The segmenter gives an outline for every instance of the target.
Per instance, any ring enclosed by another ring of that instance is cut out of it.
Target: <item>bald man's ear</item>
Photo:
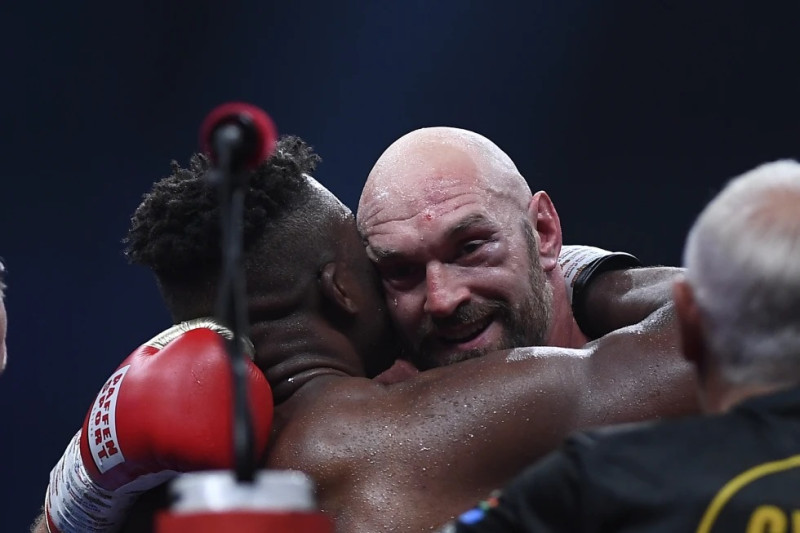
[[[534,230],[538,235],[538,241],[540,260],[544,271],[549,272],[557,265],[562,243],[562,235],[559,217],[551,200],[545,191],[539,191],[533,195],[529,204],[527,214]]]
[[[702,333],[702,318],[694,297],[693,290],[687,281],[683,279],[675,282],[673,286],[673,296],[681,340],[682,350],[685,358],[697,367],[698,372],[702,375],[705,363],[706,350],[704,337]]]
[[[357,304],[353,298],[348,281],[350,279],[344,266],[335,262],[329,262],[322,267],[319,278],[320,288],[322,293],[326,299],[344,311],[350,314],[355,314],[358,310]]]

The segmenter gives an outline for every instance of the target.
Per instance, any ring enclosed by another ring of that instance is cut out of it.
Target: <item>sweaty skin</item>
[[[555,208],[544,190],[534,194],[509,157],[492,142],[476,133],[454,128],[426,128],[409,133],[391,145],[378,160],[367,179],[358,207],[358,224],[369,254],[382,278],[390,314],[421,366],[437,366],[480,355],[487,351],[529,345],[549,345],[577,348],[588,342],[575,321],[565,292],[564,277],[557,262],[562,242],[560,223]]]
[[[305,470],[318,484],[320,507],[336,520],[337,533],[420,532],[440,526],[494,489],[502,486],[526,465],[557,446],[569,432],[594,425],[677,415],[697,410],[690,368],[678,353],[673,311],[669,305],[654,306],[641,323],[612,332],[578,348],[536,347],[494,352],[450,365],[421,372],[402,382],[387,385],[367,378],[366,367],[393,355],[392,347],[361,331],[382,328],[357,326],[381,321],[384,307],[378,280],[366,254],[351,213],[322,194],[316,220],[284,237],[296,243],[315,235],[309,245],[326,263],[320,268],[298,267],[297,259],[285,258],[287,268],[248,278],[248,305],[257,365],[265,372],[275,395],[274,424],[266,468]],[[518,252],[501,255],[500,266],[470,280],[486,298],[517,302],[521,285],[512,277],[514,269],[529,267],[530,260],[521,257],[522,229],[506,237],[499,228],[496,241]],[[530,211],[536,214],[536,247],[545,273],[556,271],[561,236],[543,196]],[[553,301],[563,297],[563,277],[553,276]],[[503,281],[501,290],[491,291],[479,284],[483,277]],[[144,516],[146,500],[131,512],[131,518]],[[263,260],[282,261],[267,250]],[[132,525],[124,531],[143,531]],[[556,323],[561,312],[552,314]]]
[[[425,531],[446,521],[503,484],[526,465],[558,445],[569,432],[588,426],[682,414],[695,409],[685,367],[675,356],[677,337],[673,334],[650,335],[644,332],[672,319],[672,309],[660,311],[640,325],[617,331],[581,349],[539,347],[500,352],[424,372],[403,382],[386,386],[367,379],[328,376],[309,381],[276,410],[279,422],[268,464],[272,468],[304,469],[319,482],[321,507],[335,516],[338,532]]]
[[[311,475],[317,484],[320,507],[334,518],[337,533],[418,532],[441,526],[508,481],[524,467],[558,446],[571,431],[598,425],[674,416],[697,411],[694,383],[685,362],[676,358],[677,331],[664,332],[661,326],[674,320],[672,307],[659,310],[638,325],[620,329],[579,349],[536,347],[504,351],[422,372],[400,383],[388,385],[324,368],[325,361],[338,357],[320,345],[312,348],[320,373],[294,387],[286,400],[277,406],[267,468],[301,470]],[[165,502],[149,498],[136,505],[125,533],[148,531],[146,517]]]
[[[438,242],[422,252],[424,259],[433,255],[431,272],[445,288],[458,279],[449,273],[462,273],[482,299],[505,298],[516,304],[529,277],[514,275],[530,267],[521,221],[513,232],[503,228],[513,218],[507,205],[526,206],[524,213],[534,221],[536,248],[553,295],[554,312],[548,338],[576,347],[534,347],[498,351],[413,375],[404,381],[387,385],[359,377],[360,369],[323,362],[341,359],[321,334],[317,343],[310,340],[305,352],[314,354],[321,373],[281,394],[288,399],[276,406],[276,422],[267,467],[305,470],[318,482],[321,507],[335,517],[338,533],[389,531],[424,531],[436,527],[504,483],[532,461],[556,447],[568,433],[587,426],[676,415],[696,411],[691,369],[679,354],[669,291],[648,292],[647,306],[628,301],[627,318],[642,320],[587,344],[573,320],[564,295],[564,282],[556,261],[560,247],[560,227],[553,207],[544,194],[518,201],[525,190],[514,177],[496,204],[482,210],[492,235],[485,236],[485,224],[476,229],[467,223],[464,240],[492,248],[485,255],[498,254],[497,264],[486,266],[483,260],[472,261],[443,244],[451,255],[444,259],[436,256]],[[401,256],[400,272],[411,271],[414,290],[389,292],[386,307],[395,319],[403,303],[394,304],[393,297],[408,298],[422,316],[450,313],[453,305],[443,291],[434,295],[432,304],[425,294],[429,277],[427,265],[421,280],[412,277],[419,264],[412,252],[410,261]],[[470,221],[478,203],[470,189],[451,184],[460,200],[451,203],[457,213],[456,232],[464,218]],[[437,210],[439,203],[421,217],[402,211],[402,216],[386,216],[390,222],[412,220],[438,228],[439,217],[448,217],[447,207]],[[386,251],[403,254],[411,232],[385,232],[399,238],[386,243]],[[621,283],[627,292],[640,289],[640,276],[626,272]],[[423,187],[413,190],[400,187],[392,193],[430,198]],[[448,195],[431,195],[445,204]],[[274,384],[275,375],[268,367],[266,374]],[[493,343],[503,336],[484,335]],[[269,347],[256,337],[256,346]],[[500,290],[491,288],[499,280]]]

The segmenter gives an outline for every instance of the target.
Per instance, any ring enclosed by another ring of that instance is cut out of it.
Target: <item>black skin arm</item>
[[[343,533],[370,533],[380,531],[423,531],[441,525],[493,490],[503,486],[527,465],[558,447],[566,436],[579,429],[606,424],[674,416],[697,411],[692,368],[678,352],[674,312],[669,306],[650,315],[643,323],[619,330],[578,349],[535,347],[493,353],[479,358],[423,372],[399,384],[383,385],[367,379],[329,376],[308,382],[283,406],[285,424],[275,436],[268,467],[304,470],[319,483],[321,507],[335,516]]]
[[[584,316],[589,330],[598,337],[633,324],[639,323],[656,311],[671,305],[672,299],[672,289],[675,282],[683,276],[684,268],[657,266],[614,270],[598,274],[584,289]]]
[[[670,286],[682,270],[664,267],[614,271],[602,274],[589,286],[588,304],[609,329],[619,322],[629,325],[638,315],[647,317],[640,323],[616,330],[578,350],[547,347],[517,349],[421,373],[402,383],[386,385],[362,378],[327,376],[310,381],[275,414],[287,421],[274,438],[269,467],[305,470],[319,482],[322,507],[336,515],[344,531],[361,532],[385,530],[387,523],[421,530],[442,524],[509,479],[523,467],[558,446],[569,433],[590,426],[697,412],[692,370],[679,354]],[[147,531],[154,504],[162,499],[143,499],[132,509],[126,533]],[[610,294],[616,295],[614,305],[596,303],[611,299]]]

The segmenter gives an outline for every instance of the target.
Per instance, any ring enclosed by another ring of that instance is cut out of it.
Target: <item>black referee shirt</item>
[[[667,422],[623,425],[577,434],[567,439],[561,448],[528,468],[505,488],[503,492],[461,515],[457,521],[446,526],[440,533],[470,532],[599,532],[800,533],[800,387],[745,401],[724,415],[693,417]]]

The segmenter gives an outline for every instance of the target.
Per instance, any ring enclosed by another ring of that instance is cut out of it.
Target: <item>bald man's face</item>
[[[544,343],[550,322],[550,291],[539,261],[536,241],[525,207],[531,196],[517,198],[505,187],[487,179],[486,168],[464,151],[452,147],[428,146],[416,150],[404,161],[373,172],[362,196],[358,212],[360,230],[367,243],[367,251],[382,277],[390,313],[407,343],[413,359],[421,367],[439,366],[481,355],[491,350]]]

